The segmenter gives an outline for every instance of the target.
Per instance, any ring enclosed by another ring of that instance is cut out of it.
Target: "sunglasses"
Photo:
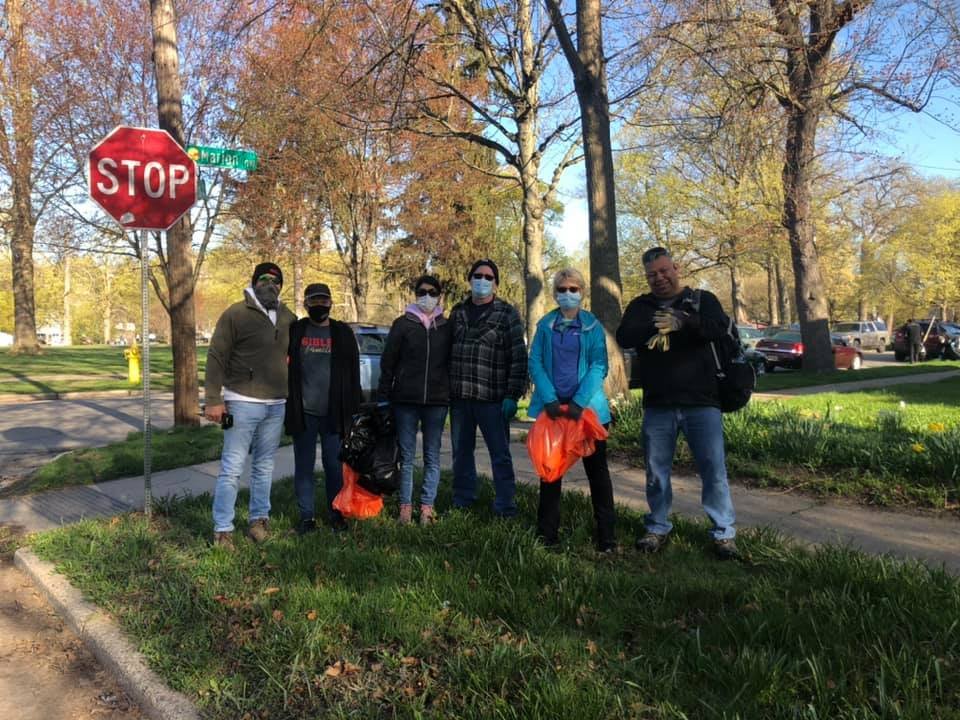
[[[422,297],[428,295],[431,297],[439,297],[441,293],[437,289],[419,288],[415,290],[416,297]]]
[[[281,285],[281,280],[275,276],[269,274],[265,274],[258,277],[257,282],[270,282],[276,285]]]
[[[670,253],[666,248],[660,247],[654,247],[644,252],[642,256],[642,263],[646,264],[661,257],[671,257]]]
[[[571,286],[567,286],[563,287],[559,287],[555,288],[557,293],[576,293],[580,292],[580,288]]]
[[[495,276],[491,274],[481,273],[475,273],[472,275],[473,279],[484,279],[490,281],[495,281]]]

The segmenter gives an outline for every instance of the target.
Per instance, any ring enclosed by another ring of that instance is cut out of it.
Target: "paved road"
[[[6,457],[34,453],[51,453],[86,447],[100,446],[123,440],[130,432],[143,430],[143,407],[142,398],[90,398],[3,404],[0,408],[0,463]],[[152,420],[154,427],[167,427],[173,424],[173,411],[172,394],[166,393],[151,397]]]

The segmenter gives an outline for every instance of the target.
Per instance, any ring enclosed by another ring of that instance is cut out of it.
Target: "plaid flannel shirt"
[[[465,304],[472,301],[468,298],[454,307],[449,317],[453,327],[453,340],[450,371],[451,399],[499,402],[508,397],[518,400],[525,392],[527,384],[527,357],[523,324],[516,308],[497,298],[492,301],[493,307],[473,326],[469,325]]]

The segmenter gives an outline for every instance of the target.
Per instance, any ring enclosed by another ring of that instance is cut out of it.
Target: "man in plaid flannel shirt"
[[[527,357],[522,320],[516,308],[495,296],[499,281],[499,269],[492,259],[480,259],[473,264],[467,276],[471,287],[471,295],[454,307],[449,317],[454,329],[450,371],[451,401],[451,429],[453,456],[453,506],[468,508],[477,496],[477,477],[475,461],[476,431],[479,426],[490,455],[495,493],[493,511],[499,517],[511,517],[517,514],[515,499],[515,477],[509,445],[509,425],[517,410],[517,402],[525,392],[527,381]]]

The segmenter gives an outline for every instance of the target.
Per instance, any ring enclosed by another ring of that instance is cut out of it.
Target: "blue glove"
[[[502,402],[502,413],[505,420],[509,421],[516,416],[518,407],[517,401],[511,398],[505,398]]]

